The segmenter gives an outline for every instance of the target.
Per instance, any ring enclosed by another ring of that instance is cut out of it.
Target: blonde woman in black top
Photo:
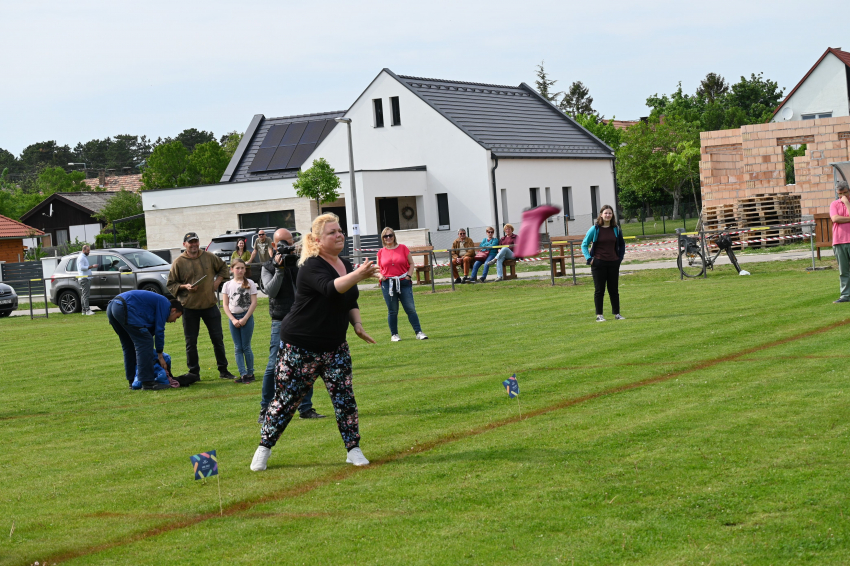
[[[322,377],[334,406],[337,423],[348,454],[346,462],[359,466],[369,465],[359,446],[359,418],[353,393],[351,361],[346,335],[348,324],[353,326],[355,334],[367,343],[376,343],[364,330],[357,301],[359,294],[357,283],[376,275],[377,268],[368,259],[356,271],[350,262],[337,256],[343,250],[345,239],[336,215],[324,214],[314,219],[311,231],[303,238],[294,304],[281,325],[281,346],[275,371],[275,395],[268,407],[261,431],[261,440],[250,467],[254,471],[265,471],[271,450],[287,426],[301,400],[317,378]]]

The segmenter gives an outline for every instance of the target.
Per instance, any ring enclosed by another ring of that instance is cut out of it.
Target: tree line
[[[769,122],[784,93],[776,82],[754,73],[731,85],[722,75],[710,71],[692,94],[684,92],[680,82],[673,94],[654,94],[645,99],[650,114],[626,129],[618,129],[613,126],[614,116],[608,121],[595,110],[588,88],[579,81],[574,81],[566,92],[554,92],[556,81],[549,78],[542,61],[537,68],[536,87],[539,93],[605,143],[615,151],[619,202],[621,208],[634,209],[663,204],[673,204],[673,218],[678,216],[681,203],[692,198],[698,209],[699,190],[700,132],[737,128],[745,125]],[[806,149],[789,149],[793,176],[793,156]]]

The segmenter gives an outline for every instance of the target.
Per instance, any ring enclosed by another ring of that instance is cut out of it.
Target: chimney
[[[105,170],[101,170],[100,169],[98,178],[99,180],[99,187],[104,187],[106,184],[106,172]]]

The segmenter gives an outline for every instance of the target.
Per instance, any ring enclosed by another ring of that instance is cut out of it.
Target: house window
[[[599,205],[599,186],[590,186],[591,205],[592,215],[592,220],[595,221],[598,215]]]
[[[438,217],[438,230],[450,230],[449,209],[447,193],[436,194],[437,201]]]
[[[563,204],[564,216],[570,220],[574,220],[573,212],[572,199],[572,194],[571,187],[562,187]]]
[[[832,118],[832,112],[826,112],[824,113],[819,113],[805,114],[801,116],[803,120],[812,120],[826,118]]]
[[[295,217],[294,210],[282,210],[278,211],[270,211],[254,213],[239,214],[239,225],[240,229],[258,228],[268,228],[272,227],[279,228],[285,228],[289,230],[295,230]]]
[[[392,114],[392,125],[395,126],[401,125],[400,112],[399,97],[390,97],[391,106]]]
[[[507,193],[506,189],[501,189],[501,196],[502,218],[502,223],[505,224],[509,223],[507,208],[508,210],[507,201]]]
[[[529,188],[530,204],[531,208],[539,206],[539,188]]]
[[[382,103],[382,99],[373,99],[374,117],[374,128],[380,128],[384,127],[384,123]]]

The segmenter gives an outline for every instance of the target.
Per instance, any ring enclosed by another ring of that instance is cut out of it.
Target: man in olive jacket
[[[233,375],[229,372],[222,332],[221,317],[215,293],[223,281],[229,278],[228,266],[216,255],[200,250],[197,233],[189,232],[184,237],[184,252],[172,264],[166,284],[168,289],[183,305],[183,325],[187,359],[188,374],[200,377],[200,366],[197,345],[201,319],[207,328],[213,347],[221,379],[234,379]]]
[[[455,280],[455,284],[468,283],[469,279],[470,268],[474,264],[475,244],[473,240],[467,236],[465,229],[458,229],[458,237],[452,244],[451,260],[452,276]],[[464,276],[463,280],[459,279],[458,267],[463,266]]]

